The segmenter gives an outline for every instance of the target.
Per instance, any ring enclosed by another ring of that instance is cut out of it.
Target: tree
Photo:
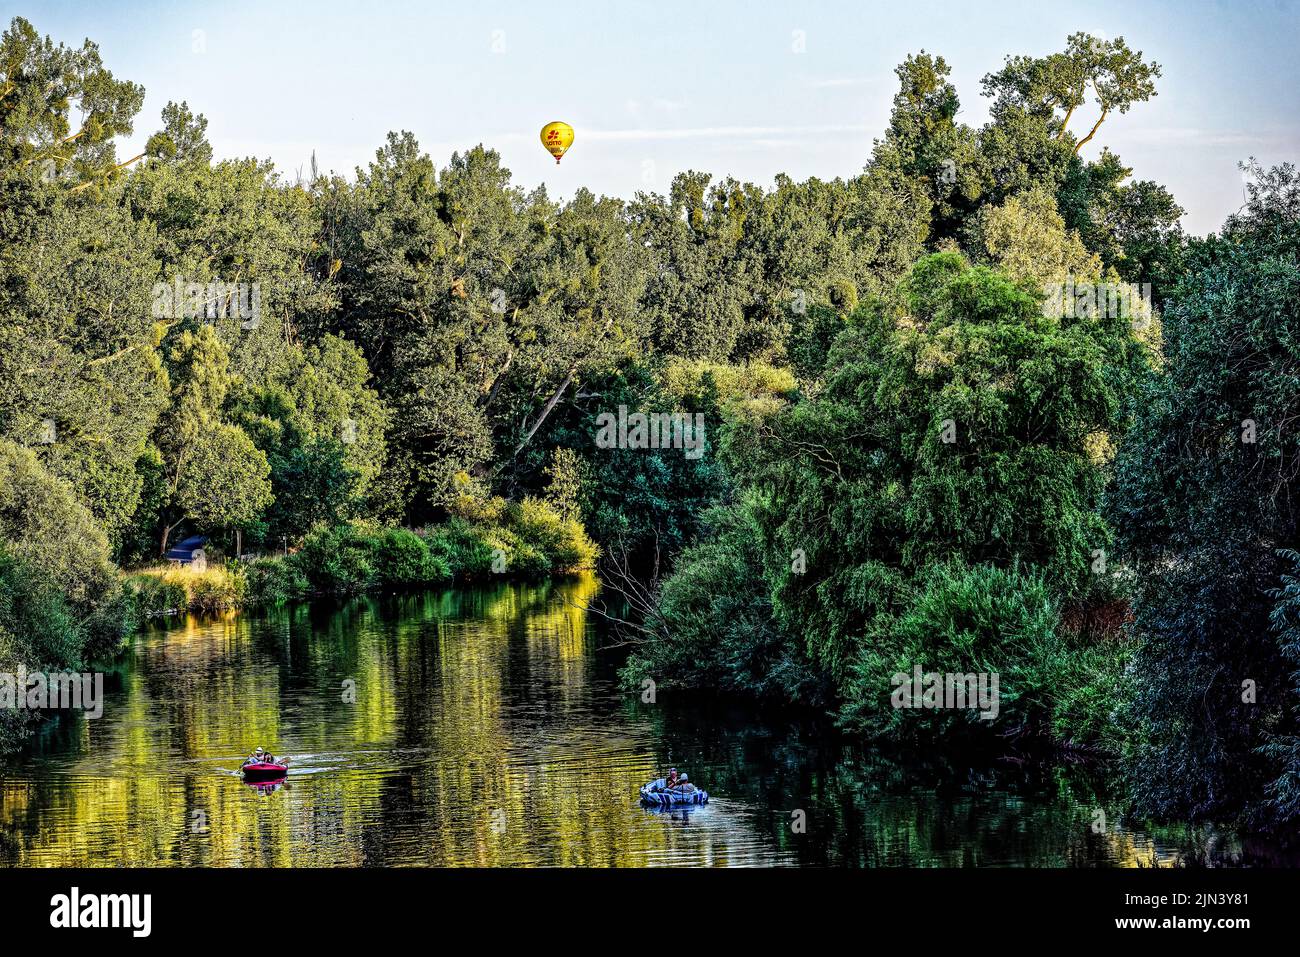
[[[206,138],[207,120],[202,114],[194,115],[184,100],[180,104],[170,101],[162,110],[163,130],[155,133],[147,152],[163,161],[171,163],[209,165],[212,158],[212,149]]]
[[[362,515],[385,462],[388,411],[369,384],[370,372],[360,349],[339,337],[326,335],[319,345],[288,347],[265,385],[256,388],[237,386],[231,399],[231,417],[266,455],[270,466],[274,503],[264,516],[263,538],[300,537],[317,524],[336,525]]]
[[[1027,282],[1041,289],[1048,283],[1061,283],[1072,277],[1082,281],[1100,281],[1103,272],[1101,258],[1087,250],[1076,232],[1067,229],[1053,195],[1043,188],[1009,196],[1001,205],[984,207],[972,226],[971,245],[1002,273],[1017,282]]]
[[[89,511],[77,499],[68,484],[44,468],[32,451],[0,438],[0,539],[9,555],[20,561],[38,580],[58,590],[66,598],[78,616],[84,619],[109,601],[117,578],[109,557],[109,542]]]
[[[1067,225],[1078,232],[1085,245],[1101,256],[1104,267],[1115,270],[1124,281],[1151,284],[1153,300],[1159,305],[1178,277],[1185,241],[1178,221],[1184,212],[1167,189],[1151,181],[1129,181],[1133,171],[1104,147],[1099,158],[1085,165],[1072,167],[1058,194],[1059,209]]]
[[[982,175],[976,132],[969,127],[955,121],[961,105],[956,89],[947,79],[950,69],[943,57],[934,57],[922,51],[919,55],[909,57],[895,69],[900,85],[884,141],[877,143],[877,153],[894,152],[901,173],[919,182],[930,200],[932,210],[930,236],[932,242],[954,237],[962,221],[979,202],[983,188]]]
[[[1222,234],[1190,245],[1186,273],[1171,291],[1164,311],[1165,363],[1137,403],[1138,420],[1120,448],[1112,507],[1120,554],[1135,572],[1134,629],[1142,642],[1135,665],[1143,676],[1131,708],[1139,738],[1127,768],[1138,809],[1152,815],[1219,819],[1257,809],[1264,784],[1280,774],[1277,756],[1256,750],[1270,737],[1295,734],[1297,716],[1289,662],[1267,620],[1285,563],[1277,551],[1300,545],[1300,519],[1295,493],[1300,467],[1292,427],[1300,413],[1300,327],[1300,178],[1289,164],[1266,172],[1254,166],[1246,207],[1226,221]]]
[[[190,116],[187,108],[171,104],[163,111],[168,127],[153,138],[159,153],[133,174],[125,187],[122,200],[133,219],[155,229],[156,274],[149,286],[153,299],[149,310],[170,329],[188,320],[206,320],[229,349],[234,373],[254,386],[263,383],[286,345],[294,341],[299,327],[310,326],[318,314],[333,307],[334,298],[326,255],[318,243],[320,224],[312,198],[303,188],[282,185],[270,163],[246,158],[209,165],[205,159],[210,150],[201,134],[206,121]]]
[[[241,429],[223,420],[222,411],[231,383],[229,372],[229,352],[210,326],[181,332],[169,352],[172,405],[162,417],[154,440],[163,455],[168,499],[162,514],[160,553],[165,553],[171,532],[181,522],[190,518],[208,526],[238,525],[253,518],[272,501],[269,465],[265,455]]]
[[[983,81],[985,94],[996,98],[995,112],[1016,108],[1047,121],[1058,140],[1072,135],[1067,128],[1077,109],[1085,103],[1090,89],[1100,114],[1086,135],[1074,142],[1073,151],[1076,155],[1094,136],[1111,113],[1127,113],[1134,103],[1143,102],[1156,95],[1155,81],[1161,74],[1159,63],[1143,61],[1142,52],[1130,49],[1123,38],[1105,40],[1080,32],[1068,36],[1066,51],[1039,58],[1022,56],[1008,57],[1002,71],[986,75]]]
[[[1110,534],[1098,511],[1105,476],[1091,451],[1090,437],[1116,428],[1120,404],[1107,368],[1125,358],[1127,327],[1045,315],[1038,298],[986,267],[970,267],[955,253],[921,259],[905,285],[906,310],[861,309],[833,347],[823,393],[813,401],[799,403],[761,427],[749,455],[740,460],[738,481],[766,492],[757,519],[767,538],[777,618],[806,644],[809,655],[838,682],[844,682],[860,648],[887,625],[909,593],[909,581],[953,555],[968,563],[1039,567],[1055,596],[1081,600],[1091,588],[1093,552],[1107,547]],[[788,557],[798,549],[803,569],[793,569]]]
[[[135,466],[165,400],[166,388],[158,356],[149,293],[157,268],[153,229],[128,217],[114,200],[92,204],[31,176],[0,176],[0,402],[0,435],[33,448],[48,469],[69,481],[115,542],[121,537],[135,509],[141,489]]]
[[[27,20],[16,16],[0,39],[0,170],[17,164],[41,167],[53,177],[63,177],[90,182],[92,177],[109,176],[135,160],[116,164],[113,138],[132,133],[134,117],[143,104],[144,88],[127,81],[118,81],[104,68],[96,45],[87,40],[80,49],[71,49],[41,37]],[[75,130],[72,123],[74,112],[79,117]]]

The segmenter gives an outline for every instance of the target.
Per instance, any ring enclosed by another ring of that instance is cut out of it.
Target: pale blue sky
[[[209,134],[217,156],[268,156],[291,178],[316,151],[319,167],[346,173],[369,161],[389,129],[410,129],[441,166],[455,150],[481,142],[499,150],[518,183],[568,197],[580,185],[625,198],[642,189],[664,191],[676,171],[695,168],[769,185],[777,173],[828,178],[858,173],[886,122],[896,85],[893,68],[908,53],[925,49],[948,59],[963,103],[963,120],[976,125],[987,115],[978,80],[1011,53],[1043,54],[1060,48],[1075,29],[1125,39],[1164,67],[1158,98],[1108,120],[1093,146],[1110,145],[1140,176],[1166,184],[1187,211],[1185,226],[1199,234],[1216,228],[1243,200],[1237,162],[1252,154],[1266,163],[1300,159],[1300,4],[1293,0],[1147,0],[1072,2],[756,2],[552,3],[422,2],[117,2],[0,0],[4,24],[19,13],[61,42],[97,41],[110,69],[147,87],[145,107],[124,156],[159,126],[158,114],[168,99],[184,100],[210,119]],[[537,130],[551,119],[564,119],[577,129],[576,143],[559,168],[540,146]]]

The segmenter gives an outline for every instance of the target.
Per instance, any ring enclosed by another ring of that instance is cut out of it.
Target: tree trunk
[[[514,457],[518,455],[528,444],[549,415],[553,410],[574,378],[576,370],[570,370],[566,377],[546,404],[539,416],[515,450]]]
[[[1108,115],[1108,109],[1103,109],[1101,114],[1087,136],[1077,143],[1074,152],[1076,156],[1083,146],[1087,144],[1093,138]]]
[[[175,527],[175,525],[167,525],[165,524],[163,528],[161,543],[160,557],[165,557],[167,550],[168,540],[171,532]]]

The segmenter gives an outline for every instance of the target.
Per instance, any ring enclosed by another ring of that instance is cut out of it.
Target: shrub
[[[79,666],[83,656],[83,633],[65,596],[0,543],[0,671],[14,675],[22,666],[29,672],[47,668],[57,670]],[[0,711],[0,754],[12,751],[20,745],[40,719],[38,712],[3,707]]]
[[[507,572],[521,578],[534,580],[546,577],[551,572],[551,563],[547,556],[538,548],[526,542],[520,542],[510,552],[507,559]]]
[[[61,668],[78,664],[82,655],[77,625],[66,600],[58,591],[42,581],[21,561],[0,545],[0,670],[13,674],[16,664],[21,663],[31,670],[46,666]]]
[[[422,585],[449,580],[451,576],[449,564],[445,558],[431,553],[429,546],[418,536],[409,530],[393,528],[383,530],[372,541],[372,563],[381,582],[387,585],[397,587]]]
[[[118,602],[120,596],[116,572],[111,563],[109,542],[89,511],[81,504],[68,484],[45,469],[30,450],[0,438],[0,540],[35,578],[59,590],[78,613],[86,617]],[[79,624],[72,629],[80,633]]]
[[[247,583],[246,598],[249,603],[257,606],[270,607],[305,597],[310,593],[310,584],[296,561],[276,557],[268,557],[254,560],[243,565]]]
[[[314,591],[330,594],[354,594],[371,588],[376,580],[371,543],[359,527],[350,525],[315,530],[306,536],[299,550],[292,558]]]
[[[881,622],[864,636],[846,688],[842,714],[847,725],[872,735],[904,740],[1028,739],[1097,747],[1111,746],[1108,716],[1118,710],[1127,655],[1122,645],[1092,645],[1061,628],[1059,610],[1043,572],[1014,565],[1006,569],[987,564],[970,566],[955,561],[930,567],[920,578],[910,603],[894,620]],[[998,713],[995,720],[982,719],[979,708],[897,708],[893,703],[896,673],[907,675],[909,684],[916,665],[925,673],[998,674]]]
[[[703,688],[817,704],[827,697],[827,687],[811,667],[798,640],[784,632],[774,618],[768,586],[762,574],[764,554],[759,533],[747,508],[712,509],[706,517],[709,537],[683,552],[672,575],[664,582],[659,600],[660,636],[639,644],[621,673],[625,685],[638,690],[647,677],[661,685]]]
[[[383,529],[361,523],[316,530],[307,537],[292,561],[314,591],[333,594],[354,594],[377,586],[402,587],[418,586],[450,580],[452,566],[441,543],[434,552],[421,537],[405,529]]]
[[[493,573],[496,545],[492,544],[485,531],[460,518],[453,518],[430,534],[429,542],[432,553],[441,557],[448,563],[452,574],[459,580],[474,580],[488,577]]]
[[[559,511],[548,502],[530,497],[510,507],[506,514],[507,526],[531,552],[536,552],[540,557],[540,574],[551,572],[569,572],[592,567],[600,551],[577,520],[563,518]],[[531,566],[537,562],[530,557],[527,561]]]

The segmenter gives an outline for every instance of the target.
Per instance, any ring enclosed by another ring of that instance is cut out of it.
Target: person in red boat
[[[252,755],[245,759],[244,766],[266,762],[271,764],[271,755],[259,746]]]

